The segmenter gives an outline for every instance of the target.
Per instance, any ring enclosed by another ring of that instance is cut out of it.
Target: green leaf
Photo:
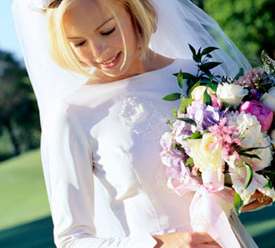
[[[183,89],[184,85],[187,84],[187,80],[191,80],[190,79],[194,80],[195,75],[194,77],[193,75],[188,73],[183,73],[180,69],[180,72],[172,75],[175,75],[177,78],[177,82],[180,89]]]
[[[256,150],[265,149],[271,146],[270,144],[269,146],[263,147],[253,147],[242,149],[241,148],[240,152],[244,152],[245,153],[250,152]]]
[[[172,116],[176,118],[177,118],[177,108],[172,108]]]
[[[190,44],[188,44],[193,56],[193,60],[196,62],[200,63],[201,61],[201,60],[200,49],[198,53],[196,51],[194,47]]]
[[[267,185],[264,185],[264,188],[271,189],[273,188],[273,185],[271,180],[267,180],[269,181],[265,184]]]
[[[234,207],[237,213],[238,213],[242,212],[240,210],[243,205],[243,201],[240,196],[236,191],[234,194]]]
[[[183,97],[182,99],[181,97],[181,101],[179,107],[179,112],[184,113],[186,113],[187,107],[191,105],[193,101],[191,98],[187,98]]]
[[[192,158],[190,157],[185,161],[184,165],[185,163],[185,166],[190,167],[194,166],[194,162]]]
[[[203,96],[203,102],[207,105],[211,105],[212,103],[211,97],[208,93],[207,88],[206,89]]]
[[[220,62],[210,62],[206,63],[199,65],[199,68],[203,71],[208,71],[220,65],[221,64],[223,63]]]
[[[193,119],[189,118],[177,118],[177,119],[185,122],[191,125],[197,126],[197,124]]]
[[[248,163],[245,162],[243,163],[246,169],[246,174],[245,185],[245,189],[247,189],[251,183],[254,175],[254,172],[252,168]]]
[[[202,138],[202,134],[198,131],[194,133],[190,136],[184,139],[184,140],[195,139],[201,139]]]
[[[217,83],[213,83],[213,82],[207,85],[207,86],[213,90],[215,93],[217,91],[218,85]]]
[[[184,80],[182,71],[180,71],[177,76],[178,87],[179,86],[182,90],[183,88],[183,86]]]
[[[179,100],[181,98],[181,94],[179,93],[174,93],[167,95],[161,99],[168,101],[172,101]]]
[[[256,159],[261,160],[261,159],[258,155],[244,152],[239,152],[240,155],[253,159],[253,158]]]
[[[206,55],[214,51],[215,50],[220,49],[216,47],[208,47],[206,48],[202,51],[202,56],[205,55]]]
[[[196,51],[194,47],[190,44],[188,44],[189,48],[191,51],[193,56],[196,56]]]
[[[177,73],[172,74],[177,77],[178,77],[179,74],[181,74],[182,79],[186,79],[190,80],[194,82],[194,81],[198,81],[198,78],[192,74],[184,72],[179,71],[181,72]]]

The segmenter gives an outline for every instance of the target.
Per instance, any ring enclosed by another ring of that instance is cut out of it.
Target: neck
[[[129,68],[127,72],[122,75],[116,77],[112,77],[104,74],[100,71],[96,71],[93,76],[88,82],[88,84],[97,83],[106,83],[118,80],[120,80],[133,76],[158,69],[169,64],[174,60],[172,59],[153,52],[152,50],[149,50],[147,54],[146,59],[142,60],[138,58],[132,62],[132,66]]]

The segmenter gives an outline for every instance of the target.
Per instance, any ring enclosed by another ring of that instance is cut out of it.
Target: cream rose
[[[269,92],[264,94],[261,99],[261,100],[263,103],[265,105],[270,108],[274,113],[275,111],[275,87],[272,87],[269,91]]]
[[[202,174],[203,184],[209,189],[218,191],[224,189],[224,176],[223,172],[224,162],[222,155],[222,148],[217,139],[212,133],[208,133],[203,135],[202,139],[198,139],[188,140],[190,150],[190,154],[193,160],[196,167],[198,167]]]
[[[242,86],[234,84],[225,83],[223,84],[219,84],[217,89],[217,93],[216,93],[219,100],[222,102],[233,105],[237,105],[240,104],[244,96],[245,96],[248,94],[248,90],[244,89]]]
[[[217,142],[217,138],[212,134],[208,133],[203,135],[202,139],[194,139],[188,140],[188,144],[191,151],[191,154],[190,154],[194,161],[194,163],[201,171],[205,171],[210,167],[215,170],[219,169],[223,166],[224,162],[222,156],[222,148]]]

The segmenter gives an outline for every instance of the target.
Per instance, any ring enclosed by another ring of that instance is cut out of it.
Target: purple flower
[[[187,109],[187,115],[197,123],[197,127],[199,131],[205,130],[214,125],[218,123],[219,123],[221,116],[220,110],[209,105],[205,105],[199,102],[195,101]]]
[[[273,112],[266,106],[260,102],[259,102],[255,100],[251,101],[247,101],[241,105],[240,109],[242,113],[243,112],[248,113],[252,115],[256,116],[256,117],[260,123],[262,128],[262,131],[268,131],[270,128],[272,124],[273,116]]]
[[[175,136],[175,141],[180,144],[182,145],[182,141],[183,142],[185,138],[189,137],[195,131],[193,126],[190,124],[180,120],[176,120],[173,125],[173,132]]]
[[[252,69],[246,73],[243,77],[239,78],[236,82],[236,84],[240,85],[244,87],[255,88],[259,88],[259,84],[260,84],[264,77],[265,72],[263,69],[259,68],[254,68]]]
[[[250,93],[253,99],[258,100],[261,98],[262,94],[261,92],[260,92],[256,89],[250,89]]]

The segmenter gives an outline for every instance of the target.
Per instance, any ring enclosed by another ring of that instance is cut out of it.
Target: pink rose
[[[260,123],[262,128],[262,131],[268,131],[270,128],[272,124],[273,118],[273,114],[272,110],[260,102],[255,100],[251,100],[253,101],[247,101],[241,105],[240,110],[242,112],[248,113],[252,115],[256,116],[256,117]]]

